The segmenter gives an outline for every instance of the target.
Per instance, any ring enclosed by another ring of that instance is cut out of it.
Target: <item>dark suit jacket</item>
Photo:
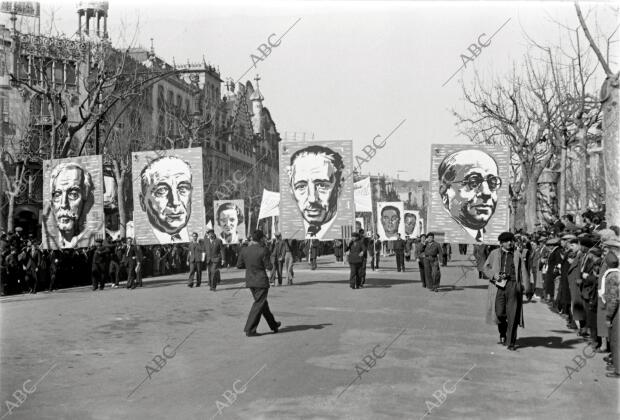
[[[237,261],[237,268],[242,269],[246,269],[245,279],[247,288],[269,288],[269,279],[265,270],[270,270],[273,268],[271,263],[269,250],[262,244],[253,243],[246,247],[242,248]]]
[[[140,262],[141,260],[141,256],[140,252],[137,247],[137,246],[132,244],[128,251],[127,247],[126,246],[123,250],[123,263],[129,265],[134,265]]]
[[[188,252],[188,258],[187,258],[190,263],[195,263],[202,262],[202,255],[205,250],[204,250],[202,245],[198,242],[191,242],[189,243]]]
[[[214,263],[218,264],[225,259],[225,248],[221,239],[217,238],[212,241],[207,237],[204,241],[204,248],[206,255],[205,259],[206,263]]]

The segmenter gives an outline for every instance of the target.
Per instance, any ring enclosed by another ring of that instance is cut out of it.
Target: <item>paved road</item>
[[[519,329],[518,352],[510,352],[497,344],[496,328],[483,323],[487,288],[467,261],[453,261],[443,272],[444,292],[434,294],[421,287],[415,263],[408,263],[409,272],[396,273],[394,259],[387,259],[387,269],[368,273],[367,287],[358,291],[348,288],[347,269],[330,256],[321,257],[318,271],[309,271],[305,263],[297,265],[295,286],[269,289],[269,303],[283,326],[278,334],[271,334],[263,320],[259,328],[260,337],[247,338],[242,332],[252,297],[244,287],[241,270],[224,271],[222,285],[215,294],[206,287],[188,289],[181,275],[147,279],[142,290],[110,289],[94,292],[86,288],[1,298],[1,417],[13,419],[344,419],[529,419],[610,419],[618,417],[618,382],[605,377],[600,353],[588,359],[581,354],[585,344],[564,327],[565,322],[539,302],[525,305],[526,329]],[[567,366],[573,369],[567,380]]]

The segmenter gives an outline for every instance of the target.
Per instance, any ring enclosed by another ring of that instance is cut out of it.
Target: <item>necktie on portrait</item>
[[[321,228],[317,225],[312,224],[308,226],[307,235],[314,236],[317,234],[320,229]]]
[[[480,230],[479,229],[476,235],[476,238],[475,238],[477,242],[481,242],[482,240],[482,231]]]

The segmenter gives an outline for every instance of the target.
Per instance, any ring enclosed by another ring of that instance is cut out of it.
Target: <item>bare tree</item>
[[[620,165],[620,150],[619,123],[619,102],[620,72],[615,73],[611,70],[609,57],[611,46],[617,33],[617,28],[604,40],[606,48],[606,55],[602,53],[591,33],[581,11],[580,7],[576,1],[575,6],[577,17],[590,46],[597,58],[604,71],[606,78],[601,89],[601,95],[600,99],[602,107],[603,149],[605,151],[603,155],[605,175],[606,217],[609,224],[620,225],[620,177],[618,169]]]
[[[555,147],[550,129],[550,122],[555,119],[560,109],[554,96],[553,81],[547,64],[536,65],[526,56],[523,75],[518,75],[515,68],[504,80],[495,80],[490,88],[485,86],[477,73],[472,89],[462,86],[465,101],[471,108],[467,117],[453,110],[461,133],[474,143],[483,144],[506,144],[519,161],[519,171],[512,171],[518,178],[511,184],[511,192],[520,196],[515,202],[524,208],[526,229],[533,231],[537,220],[537,182],[542,172],[548,165],[552,158]]]

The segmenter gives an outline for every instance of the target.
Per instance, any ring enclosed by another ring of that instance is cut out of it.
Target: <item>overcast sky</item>
[[[111,0],[108,23],[111,37],[116,45],[127,45],[135,35],[135,44],[149,47],[153,37],[156,54],[171,62],[174,56],[177,63],[206,60],[220,69],[222,78],[238,78],[252,66],[251,54],[262,56],[256,49],[273,33],[277,39],[294,24],[279,46],[247,73],[244,81],[260,75],[260,87],[280,133],[293,131],[314,133],[316,139],[352,139],[357,154],[379,134],[384,138],[402,121],[406,120],[362,171],[396,176],[399,170],[401,179],[429,179],[430,145],[434,143],[462,143],[467,141],[458,136],[450,109],[462,109],[460,80],[471,84],[475,68],[489,77],[505,74],[514,64],[518,70],[527,47],[525,33],[541,44],[556,45],[565,33],[553,20],[574,28],[578,23],[572,2],[464,2],[430,3],[397,1],[393,2],[241,1],[120,1]],[[77,28],[76,2],[45,2],[42,7],[42,33],[49,33],[52,10],[54,18],[52,32],[74,33]],[[596,20],[607,35],[613,30],[617,16],[609,3],[584,3],[582,7],[592,25]],[[504,24],[488,46],[447,84],[441,87],[463,63],[460,54],[469,54],[466,47],[480,39],[485,41]]]

